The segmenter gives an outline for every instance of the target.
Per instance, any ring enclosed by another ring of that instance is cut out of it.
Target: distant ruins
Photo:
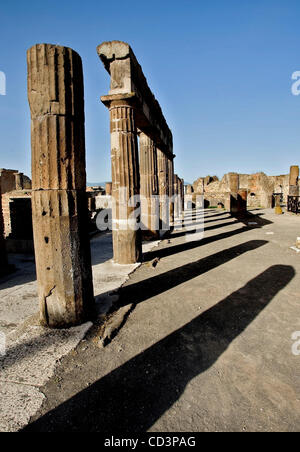
[[[241,195],[247,202],[248,208],[271,208],[275,207],[275,194],[280,195],[282,203],[288,204],[288,196],[299,196],[299,190],[298,182],[299,174],[299,166],[293,166],[290,171],[290,175],[268,176],[264,172],[249,175],[245,174],[228,173],[220,180],[215,176],[201,177],[194,182],[192,186],[187,186],[187,192],[190,193],[203,195],[207,206],[214,206],[223,205],[230,211],[230,200],[229,193],[241,191]]]

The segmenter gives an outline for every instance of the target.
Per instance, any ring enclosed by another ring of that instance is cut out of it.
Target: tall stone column
[[[170,224],[173,225],[174,223],[174,208],[175,210],[174,201],[174,160],[172,159],[168,159],[169,171],[169,188],[170,208]]]
[[[290,170],[289,187],[289,196],[299,196],[299,187],[298,183],[299,179],[299,166],[291,166]]]
[[[107,196],[111,196],[112,194],[112,182],[107,182],[105,186],[105,192]]]
[[[0,178],[0,275],[7,273],[8,269],[8,263],[6,250],[4,232],[4,226],[2,208],[2,204],[1,183],[1,176]]]
[[[157,149],[158,173],[159,196],[160,200],[160,229],[162,233],[168,231],[169,231],[170,225],[169,197],[169,193],[168,160],[165,154],[159,149]]]
[[[174,216],[177,220],[180,214],[180,203],[179,188],[180,190],[179,183],[179,179],[177,174],[174,174]]]
[[[140,133],[139,139],[140,149],[140,183],[141,205],[141,222],[143,226],[142,235],[145,239],[157,238],[159,233],[159,219],[158,186],[157,163],[157,150],[152,140],[144,133]]]
[[[235,173],[229,173],[228,178],[229,176],[229,191],[230,189],[229,202],[230,212],[234,214],[238,213],[238,201],[239,181],[239,174]]]
[[[119,264],[132,264],[140,261],[142,257],[142,248],[140,224],[140,183],[139,164],[136,123],[135,120],[135,111],[129,100],[123,99],[106,101],[102,98],[103,102],[109,107],[110,115],[111,149],[112,177],[113,219],[113,241],[114,261]],[[107,97],[113,100],[113,95]]]
[[[240,190],[238,191],[237,202],[237,209],[239,214],[245,214],[247,211],[247,203],[248,191],[246,190]]]
[[[28,76],[28,97],[31,114],[32,180],[32,206],[35,252],[40,308],[41,323],[50,327],[67,327],[85,322],[93,314],[94,304],[89,237],[88,232],[88,216],[86,190],[84,113],[84,98],[82,64],[80,56],[71,49],[48,44],[38,44],[27,51]]]

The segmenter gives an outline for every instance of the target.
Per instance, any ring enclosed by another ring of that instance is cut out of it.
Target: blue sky
[[[0,97],[0,167],[17,169],[30,175],[30,120],[26,89],[26,50],[34,44],[47,42],[71,47],[81,55],[84,69],[85,87],[87,174],[89,182],[110,180],[110,147],[108,110],[99,102],[100,95],[108,94],[109,78],[96,53],[96,46],[106,40],[123,40],[131,45],[144,71],[151,89],[160,103],[168,123],[173,132],[176,172],[190,182],[208,174],[221,176],[228,171],[249,172],[264,171],[270,174],[287,174],[291,164],[300,164],[300,98],[291,94],[292,73],[300,69],[300,26],[300,0],[240,0],[156,1],[147,2],[135,1],[67,1],[29,0],[0,3],[0,70],[6,74],[8,95]]]

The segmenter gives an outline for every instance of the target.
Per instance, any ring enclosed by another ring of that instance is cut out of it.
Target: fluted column
[[[159,149],[157,149],[158,173],[159,196],[160,204],[160,229],[162,233],[168,231],[169,227],[170,220],[169,219],[170,215],[169,206],[169,186],[168,169],[169,171],[168,163],[168,159],[164,153]]]
[[[0,275],[7,273],[8,269],[8,265],[6,249],[5,243],[4,230],[3,215],[2,208],[2,204],[1,183],[1,176],[0,179]]]
[[[174,160],[172,159],[168,159],[169,171],[169,188],[170,208],[170,224],[173,225],[174,223]]]
[[[142,235],[144,239],[157,238],[159,231],[159,213],[158,186],[157,163],[157,150],[152,140],[144,133],[140,133],[139,139],[140,149],[140,177],[141,211]]]
[[[185,209],[185,205],[184,198],[185,200],[184,185],[184,180],[182,177],[181,182],[181,204],[182,212],[183,214]]]
[[[28,96],[31,114],[32,180],[32,203],[34,238],[41,320],[42,324],[52,327],[67,327],[81,323],[90,318],[93,313],[94,305],[88,225],[88,216],[86,190],[84,110],[84,99],[82,65],[80,56],[71,49],[47,44],[34,45],[27,53],[28,73]]]
[[[141,260],[142,254],[139,207],[140,197],[140,187],[139,164],[137,138],[137,133],[135,121],[135,110],[126,100],[110,101],[109,108],[110,112],[111,140],[112,182],[113,212],[113,239],[114,261],[119,264],[132,264]]]
[[[174,215],[175,219],[178,219],[180,215],[180,199],[179,192],[180,188],[178,175],[176,174],[174,174]]]

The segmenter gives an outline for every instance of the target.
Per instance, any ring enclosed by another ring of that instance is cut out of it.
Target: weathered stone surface
[[[229,180],[229,190],[236,193],[239,189],[239,174],[235,173],[230,173],[228,174]]]
[[[299,166],[291,166],[290,170],[289,183],[289,195],[292,196],[299,196]]]
[[[32,150],[32,189],[66,189],[70,190],[86,188],[85,156],[84,114],[84,98],[82,65],[80,56],[71,49],[48,44],[38,44],[27,51],[28,75],[28,97],[32,120],[31,124]]]
[[[51,326],[62,326],[81,323],[91,317],[93,306],[93,293],[90,263],[90,249],[87,222],[87,205],[85,193],[80,191],[52,190],[33,191],[32,198],[34,237],[36,256],[36,264],[41,314],[44,324]]]
[[[0,275],[6,273],[8,269],[8,265],[6,249],[5,243],[4,232],[4,227],[2,209],[2,205],[1,184],[1,175],[0,178]]]
[[[148,136],[141,132],[139,137],[140,151],[140,183],[141,205],[141,219],[143,227],[142,235],[144,239],[157,238],[159,227],[159,208],[158,197],[159,193],[158,184],[157,155],[157,150],[152,140]]]
[[[24,174],[22,173],[17,173],[15,174],[16,190],[23,190],[24,188]]]
[[[180,217],[181,212],[180,191],[180,184],[179,179],[177,174],[174,174],[174,215],[175,219]]]
[[[248,196],[247,203],[248,207],[255,208],[261,207],[268,208],[272,208],[272,197],[273,193],[283,193],[284,202],[286,202],[289,191],[289,175],[269,176],[262,172],[249,175],[245,174],[239,174],[239,187],[248,191]],[[234,173],[227,173],[220,181],[212,179],[206,186],[204,183],[205,178],[200,178],[194,182],[193,187],[196,194],[204,194],[205,200],[210,206],[217,206],[218,203],[226,204],[229,210],[230,204],[230,197],[227,196],[231,191],[230,186],[230,175]],[[231,187],[232,188],[236,189],[237,185],[237,181],[235,181]]]
[[[31,111],[32,161],[33,190],[32,195],[32,206],[36,263],[39,292],[41,323],[50,327],[65,327],[81,323],[91,317],[94,305],[90,252],[88,233],[88,219],[86,189],[84,122],[83,80],[81,59],[77,53],[67,48],[45,44],[39,44],[30,49],[27,54],[28,66],[28,97]]]
[[[112,182],[107,182],[105,186],[105,193],[107,196],[111,196],[112,194]]]
[[[135,227],[139,222],[139,218],[134,217],[134,213],[140,201],[140,183],[137,132],[135,122],[135,110],[130,104],[123,101],[111,102],[110,110],[111,150],[112,172],[112,195],[114,203],[113,208],[113,234],[114,262],[121,264],[132,264],[140,261],[142,253],[141,240],[141,231]],[[129,199],[133,199],[133,205],[129,205]]]
[[[170,226],[170,218],[169,195],[169,172],[168,159],[164,153],[159,149],[157,149],[158,174],[159,197],[160,203],[160,229],[163,233],[163,231],[168,231]]]
[[[127,43],[119,41],[112,41],[103,43],[97,47],[97,52],[105,67],[111,77],[110,96],[118,96],[131,95],[137,107],[136,112],[136,126],[153,140],[157,146],[164,152],[169,154],[172,147],[172,134],[163,115],[161,108],[150,89],[141,67],[138,62],[131,48]],[[104,96],[103,101],[106,101]]]
[[[170,225],[173,225],[174,221],[175,213],[174,215],[175,210],[174,195],[174,160],[172,159],[168,159],[169,175],[169,188],[170,208]]]
[[[171,214],[168,197],[170,190],[168,175],[169,171],[168,159],[173,160],[173,141],[172,134],[163,115],[161,108],[150,89],[140,66],[132,50],[128,44],[120,41],[103,42],[97,49],[98,54],[111,78],[109,94],[101,97],[101,101],[111,110],[111,141],[113,180],[113,197],[117,204],[113,210],[114,240],[114,258],[116,262],[124,264],[134,263],[141,258],[140,233],[131,229],[137,223],[133,217],[134,209],[125,205],[132,195],[140,195],[139,166],[136,138],[137,131],[152,141],[152,145],[157,149],[158,183],[160,202],[160,227],[162,231],[169,230],[169,219]],[[152,214],[156,208],[156,199],[152,200],[151,205],[146,207],[146,200],[149,200],[149,192],[156,192],[154,185],[156,184],[155,175],[152,181],[147,168],[153,166],[154,162],[153,156],[145,151],[148,146],[142,135],[141,142],[142,150],[141,154],[142,198],[142,219],[151,235],[156,231],[157,216]],[[120,204],[122,187],[124,189],[123,200]],[[121,111],[113,114],[113,109],[118,109]],[[118,122],[118,130],[114,127]],[[122,206],[123,214],[119,213]],[[153,162],[148,160],[149,155]],[[148,225],[153,220],[154,224]]]

